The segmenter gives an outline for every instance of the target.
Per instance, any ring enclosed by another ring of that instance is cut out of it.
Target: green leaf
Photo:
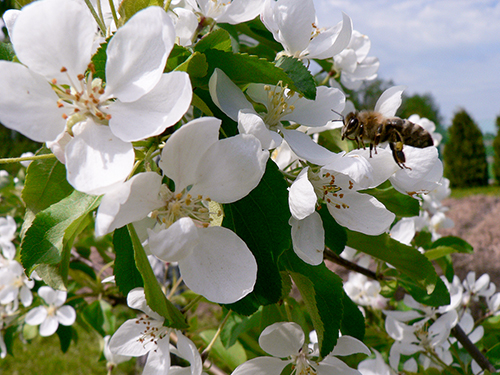
[[[344,250],[347,240],[347,234],[345,228],[339,225],[331,215],[327,208],[325,204],[318,211],[321,217],[323,223],[323,227],[325,232],[325,244],[327,247],[338,255]]]
[[[249,315],[256,311],[259,306],[278,302],[282,295],[282,284],[281,277],[278,267],[278,259],[282,252],[291,245],[291,229],[288,223],[290,216],[287,185],[277,166],[272,160],[268,160],[265,174],[257,187],[246,197],[234,203],[223,206],[225,215],[222,225],[234,231],[247,245],[254,255],[258,264],[257,279],[253,292],[240,301],[226,306],[244,315]]]
[[[64,279],[61,274],[59,265],[41,264],[37,266],[37,275],[42,278],[43,281],[49,286],[55,290],[61,290],[65,291],[67,290]]]
[[[176,307],[167,299],[160,286],[154,274],[146,254],[132,224],[128,224],[127,227],[128,231],[134,251],[135,257],[135,261],[137,268],[141,274],[144,284],[144,289],[147,303],[150,308],[161,316],[165,318],[167,326],[179,329],[184,329],[188,328],[188,324],[186,322],[184,317]]]
[[[13,61],[15,56],[15,53],[11,43],[0,43],[0,60],[9,61]]]
[[[120,5],[118,11],[120,15],[120,21],[123,21],[122,25],[131,18],[134,14],[143,9],[149,6],[158,6],[163,7],[163,0],[123,0]]]
[[[427,251],[423,254],[431,261],[438,259],[450,254],[457,253],[458,251],[457,249],[452,247],[446,246],[439,246],[437,247]]]
[[[62,353],[66,353],[69,348],[71,341],[73,337],[73,334],[76,334],[71,326],[65,326],[60,324],[56,332],[60,340],[60,345]]]
[[[104,313],[101,307],[100,301],[97,300],[86,306],[82,311],[82,314],[86,321],[102,336],[107,336],[103,328],[104,322],[105,320]]]
[[[432,249],[444,246],[445,247],[450,247],[455,248],[456,252],[463,253],[473,253],[473,247],[469,243],[462,239],[457,237],[451,236],[447,236],[437,239],[439,240],[434,241],[430,247]]]
[[[206,63],[206,59],[205,55],[197,52],[195,52],[185,61],[174,69],[177,71],[183,71],[188,73],[192,77],[200,78],[206,76],[208,68],[208,64]]]
[[[343,312],[343,316],[341,326],[341,331],[343,335],[349,335],[363,341],[365,333],[365,322],[364,317],[357,305],[354,303],[346,293],[344,293],[343,305],[344,307]]]
[[[133,289],[137,287],[143,287],[144,285],[141,274],[137,268],[135,262],[133,245],[128,231],[125,226],[114,231],[113,238],[113,245],[116,255],[114,266],[115,281],[121,293],[125,296]]]
[[[21,259],[23,265],[29,275],[35,269],[37,265],[44,264],[55,265],[62,261],[63,255],[64,240],[67,233],[74,234],[74,223],[84,219],[85,216],[97,207],[101,197],[91,196],[74,190],[69,196],[54,204],[37,214],[32,224],[25,234],[21,244]]]
[[[209,49],[204,51],[209,66],[209,70],[207,76],[193,81],[193,85],[204,89],[208,89],[208,81],[215,68],[223,70],[234,83],[238,85],[244,85],[250,83],[263,83],[275,85],[280,81],[291,89],[297,92],[302,93],[292,80],[282,69],[275,66],[275,64],[255,56],[244,54],[228,52],[214,49]]]
[[[295,58],[290,56],[281,56],[274,64],[284,70],[287,75],[292,79],[296,86],[306,99],[314,100],[316,96],[316,84],[313,76],[302,62]]]
[[[498,369],[500,368],[500,343],[498,343],[498,344],[489,349],[485,354],[486,357],[495,368]]]
[[[392,212],[396,215],[402,217],[409,217],[418,216],[420,208],[419,201],[407,195],[401,193],[397,191],[392,187],[381,189],[376,188],[362,191],[364,193],[370,194],[376,198],[385,205],[388,210]]]
[[[223,344],[225,348],[229,348],[236,343],[238,338],[244,333],[252,329],[259,327],[260,321],[262,315],[260,311],[249,317],[242,316],[235,314],[231,314],[226,323],[221,333],[220,337]]]
[[[194,47],[194,50],[198,52],[203,52],[208,49],[214,49],[229,52],[232,50],[230,34],[226,30],[222,29],[217,29],[207,34],[199,41],[198,41]]]
[[[35,160],[31,162],[28,168],[24,187],[22,193],[22,198],[28,208],[36,214],[66,197],[75,189],[67,182],[65,166],[54,157],[53,158],[41,159]],[[46,155],[52,153],[48,149],[44,147],[35,154],[38,155]]]
[[[426,290],[428,294],[432,293],[435,287],[438,278],[435,270],[431,262],[415,248],[403,244],[398,241],[391,238],[388,234],[384,234],[377,236],[371,236],[347,230],[348,238],[347,245],[357,250],[389,263],[415,283]]]
[[[237,341],[234,345],[227,349],[222,344],[220,337],[217,337],[210,354],[217,358],[228,367],[232,369],[243,363],[247,360],[247,356],[245,350],[241,344]],[[200,333],[200,336],[206,345],[210,343],[215,335],[216,331],[214,330],[208,330]]]
[[[188,49],[182,46],[175,44],[174,44],[173,48],[168,58],[165,71],[168,72],[173,70],[187,60],[192,54]]]
[[[434,290],[431,294],[427,294],[425,290],[414,286],[412,281],[407,279],[403,277],[400,281],[400,283],[406,290],[416,301],[429,306],[437,307],[446,305],[450,304],[450,295],[448,290],[446,286],[443,281],[439,278],[437,279],[436,286]]]
[[[317,266],[312,266],[299,259],[293,251],[289,250],[282,255],[282,265],[288,270],[300,293],[312,320],[314,328],[317,332],[320,351],[320,355],[324,357],[332,351],[337,342],[339,331],[343,317],[344,295],[341,278],[328,269],[324,263]]]
[[[101,78],[105,83],[106,79],[105,71],[107,59],[107,50],[109,39],[112,37],[109,37],[105,42],[101,44],[93,56],[91,60],[94,65],[95,72],[93,72],[93,78]]]

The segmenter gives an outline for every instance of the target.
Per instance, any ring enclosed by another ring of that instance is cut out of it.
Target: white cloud
[[[407,85],[409,93],[432,93],[447,121],[451,121],[451,116],[460,107],[464,107],[475,119],[487,122],[500,114],[500,1],[482,0],[340,0],[314,0],[320,25],[325,26],[336,24],[340,18],[340,11],[344,11],[352,18],[355,29],[369,36],[372,42],[371,55],[379,57],[381,64],[379,73],[382,78],[393,79],[395,83]]]

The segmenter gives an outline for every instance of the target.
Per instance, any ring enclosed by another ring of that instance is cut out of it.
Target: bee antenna
[[[332,109],[330,110],[335,113],[341,117],[340,119],[334,119],[330,121],[340,121],[344,122],[344,116],[340,113]]]

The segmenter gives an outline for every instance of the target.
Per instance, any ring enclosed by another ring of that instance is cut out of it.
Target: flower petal
[[[358,353],[362,353],[368,355],[372,354],[371,353],[370,349],[361,341],[351,336],[344,335],[339,338],[335,347],[333,351],[328,356],[344,356],[353,354]]]
[[[26,314],[25,321],[27,324],[35,326],[41,324],[46,319],[48,314],[47,311],[46,307],[42,306],[39,306],[32,309]]]
[[[292,0],[277,2],[274,8],[274,17],[279,29],[280,41],[286,50],[292,54],[304,51],[309,44],[313,30],[313,25],[315,22],[315,8],[312,0]]]
[[[284,369],[289,363],[289,361],[283,361],[277,358],[269,357],[258,357],[245,362],[240,365],[233,371],[231,375],[274,375],[281,374]]]
[[[101,236],[132,222],[140,220],[144,218],[153,210],[159,207],[164,203],[159,197],[162,177],[154,172],[146,172],[133,176],[131,179],[104,195],[101,201],[96,218],[96,236]]]
[[[308,167],[305,167],[299,174],[289,189],[289,198],[288,198],[290,210],[293,217],[298,220],[301,220],[312,214],[315,210],[317,199],[317,197],[312,184],[308,179]]]
[[[306,160],[314,164],[323,165],[327,164],[336,158],[337,154],[334,153],[314,142],[311,137],[297,130],[293,130],[281,129],[282,134],[292,150],[298,157]]]
[[[57,102],[58,98],[45,78],[33,72],[21,64],[4,61],[0,61],[0,84],[2,88],[0,92],[0,120],[5,126],[21,133],[32,140],[39,142],[53,141],[64,131],[66,123],[63,119],[64,108],[57,108]]]
[[[303,330],[297,323],[291,322],[280,322],[267,326],[262,332],[259,338],[259,344],[262,349],[268,353],[276,357],[283,358],[298,354],[304,343],[305,337]]]
[[[201,294],[209,300],[218,303],[232,303],[241,299],[252,291],[256,280],[257,266],[256,260],[245,243],[233,232],[225,227],[215,227],[199,228],[199,244],[190,256],[179,261],[180,272],[187,286],[196,293]]]
[[[197,246],[199,237],[198,230],[191,218],[183,217],[172,224],[169,228],[160,230],[159,233],[148,229],[149,239],[149,246],[152,253],[162,260],[169,262],[177,262],[191,255],[194,247]]]
[[[88,9],[83,2],[62,0],[46,0],[31,3],[23,8],[14,25],[12,39],[16,54],[20,61],[35,72],[44,76],[49,80],[56,78],[59,84],[65,83],[70,85],[70,79],[77,80],[77,75],[85,73],[91,57],[93,41],[97,27]],[[61,72],[62,67],[67,68],[67,72]]]
[[[112,116],[109,125],[112,132],[123,141],[128,142],[136,141],[161,134],[169,127],[173,125],[179,121],[189,108],[192,97],[191,85],[188,74],[184,72],[172,72],[164,74],[158,84],[149,92],[134,102],[122,102],[118,100],[110,104],[107,112]]]
[[[324,241],[325,235],[322,219],[317,212],[313,212],[312,214],[301,220],[297,220],[291,216],[289,223],[292,227],[291,235],[292,235],[293,248],[298,257],[307,263],[315,266],[321,264],[323,261],[323,253],[325,245]]]
[[[49,315],[41,324],[39,330],[40,336],[45,337],[46,337],[50,336],[56,332],[59,326],[59,324],[58,319],[54,316]]]
[[[282,138],[275,132],[268,129],[265,123],[261,117],[252,110],[247,109],[239,110],[238,117],[238,129],[241,134],[250,134],[256,137],[261,143],[262,149],[267,150],[275,148],[281,144]]]
[[[398,109],[402,102],[402,94],[406,87],[407,86],[394,86],[384,91],[377,101],[375,107],[375,111],[380,113],[387,117],[393,117]]]
[[[168,336],[163,339],[159,340],[158,345],[158,349],[150,351],[142,375],[168,375],[171,365],[169,345]]]
[[[203,117],[191,121],[184,125],[171,136],[163,149],[161,158],[159,165],[164,174],[175,182],[176,191],[180,191],[193,183],[196,179],[196,169],[204,153],[209,149],[211,145],[218,141],[219,135],[219,129],[221,124],[221,120],[210,117]]]
[[[76,189],[85,193],[95,195],[99,195],[104,193],[119,185],[127,178],[133,167],[135,155],[133,147],[131,143],[124,142],[119,139],[110,131],[109,127],[95,124],[93,121],[89,120],[87,122],[78,124],[73,129],[75,137],[66,146],[65,154],[68,182]]]
[[[242,91],[230,79],[223,71],[216,67],[209,81],[209,88],[212,99],[217,106],[229,117],[234,121],[238,121],[238,115],[239,111],[244,109],[255,112],[253,106],[246,98]]]
[[[113,354],[117,354],[131,356],[141,356],[147,353],[151,350],[151,346],[144,345],[144,343],[138,340],[143,336],[144,325],[139,323],[141,322],[136,319],[130,319],[120,326],[113,336],[111,338],[109,342],[109,348]]]
[[[196,178],[193,182],[191,193],[194,197],[199,194],[209,197],[219,203],[232,203],[244,197],[258,185],[265,171],[267,162],[269,155],[269,151],[263,151],[260,142],[252,135],[241,134],[236,136],[220,140],[215,143],[203,154],[199,163],[196,169]]]
[[[57,310],[56,315],[59,323],[65,326],[69,326],[73,324],[75,322],[76,318],[76,314],[75,310],[72,306],[67,305],[63,306],[62,306]]]
[[[227,10],[219,16],[215,17],[215,20],[219,23],[223,23],[236,24],[245,22],[249,21],[253,19],[259,15],[263,6],[263,0],[232,0],[231,2],[225,4]]]
[[[138,12],[122,27],[114,34],[108,45],[107,52],[106,75],[107,82],[106,95],[115,97],[124,102],[130,102],[135,101],[155,87],[162,77],[166,61],[175,41],[175,31],[173,23],[167,14],[162,8],[155,6],[150,6]]]

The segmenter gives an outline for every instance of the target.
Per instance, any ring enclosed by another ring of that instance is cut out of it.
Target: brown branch
[[[493,366],[483,354],[470,340],[467,335],[458,324],[451,330],[453,335],[462,345],[483,370],[486,370],[492,373],[496,373],[497,371]]]
[[[330,249],[325,249],[324,254],[324,258],[332,262],[342,266],[348,269],[362,274],[372,279],[377,280],[381,280],[384,278],[380,275],[378,275],[374,272],[370,270],[360,266],[355,263],[349,261],[339,256]]]

